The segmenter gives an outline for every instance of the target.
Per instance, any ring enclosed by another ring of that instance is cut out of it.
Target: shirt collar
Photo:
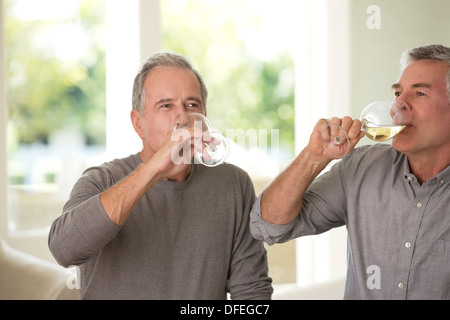
[[[428,181],[428,183],[436,181],[438,181],[439,185],[443,185],[447,182],[450,181],[450,166],[448,166],[448,167],[439,173],[434,177]],[[413,173],[411,173],[407,155],[403,157],[404,175],[405,179],[409,180],[410,181],[417,181],[417,179]]]

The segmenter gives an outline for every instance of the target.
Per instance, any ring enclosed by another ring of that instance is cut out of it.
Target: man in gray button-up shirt
[[[263,240],[270,244],[287,241],[300,236],[318,234],[345,225],[348,231],[348,269],[344,299],[450,299],[450,62],[450,48],[439,45],[431,45],[408,50],[402,57],[403,66],[398,82],[393,85],[396,98],[406,102],[412,108],[412,118],[405,129],[395,136],[391,145],[383,144],[354,148],[363,135],[360,121],[349,118],[327,120],[323,119],[318,122],[306,147],[293,162],[258,198],[251,213],[251,231],[255,238]],[[332,159],[323,149],[321,141],[321,127],[330,122],[339,123],[348,133],[350,144],[350,153],[325,173],[317,177]]]

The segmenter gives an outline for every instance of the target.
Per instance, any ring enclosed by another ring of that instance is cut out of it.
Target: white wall
[[[6,227],[7,198],[7,176],[6,131],[7,116],[6,99],[6,90],[5,75],[6,71],[3,61],[5,61],[4,38],[4,22],[3,17],[3,0],[0,0],[0,235],[5,233]]]
[[[376,100],[393,99],[393,93],[390,86],[397,81],[399,74],[399,60],[403,51],[410,48],[434,43],[440,43],[450,47],[450,0],[441,0],[352,0],[351,13],[352,20],[351,37],[351,43],[352,64],[351,68],[352,82],[352,104],[353,116],[358,117],[363,108],[369,103]],[[381,18],[381,29],[369,29],[366,24],[370,15],[366,12],[369,5],[376,5],[380,8]]]
[[[391,85],[397,81],[399,73],[399,60],[402,52],[409,48],[432,43],[440,43],[450,46],[450,1],[446,0],[313,0],[303,0],[303,11],[298,14],[301,24],[297,41],[299,42],[296,70],[296,146],[298,152],[306,145],[314,124],[321,118],[348,115],[358,119],[361,112],[366,105],[376,100],[385,100],[394,98]],[[344,276],[346,269],[346,231],[344,227],[318,236],[300,238],[296,240],[297,282],[298,286],[306,286]],[[371,143],[369,139],[364,138],[359,144]]]

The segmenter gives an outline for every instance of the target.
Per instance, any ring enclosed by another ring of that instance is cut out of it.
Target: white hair
[[[200,84],[204,110],[206,113],[206,105],[208,94],[207,88],[201,75],[193,66],[187,57],[177,53],[169,52],[158,52],[149,56],[142,64],[134,81],[132,97],[132,108],[143,114],[145,113],[145,93],[144,86],[145,80],[150,71],[156,67],[167,66],[178,67],[192,71],[197,78]]]
[[[450,102],[450,48],[439,44],[434,44],[432,45],[422,46],[405,51],[402,55],[400,65],[401,63],[401,71],[403,71],[410,62],[427,59],[431,60],[448,62],[447,63],[449,67],[446,76],[446,82],[447,92]]]

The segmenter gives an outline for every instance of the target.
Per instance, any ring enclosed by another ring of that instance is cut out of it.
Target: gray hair
[[[132,108],[143,114],[145,113],[145,91],[144,84],[147,76],[152,69],[165,66],[170,67],[178,67],[192,71],[198,80],[201,88],[201,99],[202,97],[204,111],[206,112],[206,104],[208,93],[206,86],[202,77],[198,71],[193,66],[187,57],[177,53],[169,52],[159,52],[151,55],[143,62],[134,80],[132,96]]]
[[[450,48],[442,45],[436,44],[431,45],[423,46],[405,51],[402,55],[401,62],[401,70],[403,71],[409,63],[414,61],[428,59],[438,61],[442,61],[447,62],[449,68],[447,72],[446,80],[447,92],[450,101]]]

